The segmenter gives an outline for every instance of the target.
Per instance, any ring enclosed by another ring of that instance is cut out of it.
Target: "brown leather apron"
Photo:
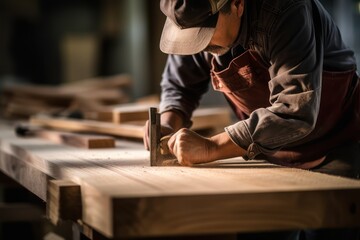
[[[287,146],[283,146],[280,151],[259,155],[255,158],[265,158],[271,162],[283,165],[304,168],[308,169],[319,165],[324,159],[329,150],[346,142],[360,139],[360,88],[359,79],[356,77],[355,70],[343,72],[333,72],[323,71],[321,98],[320,108],[315,128],[309,135],[299,141]],[[268,70],[268,66],[262,63],[260,56],[255,51],[249,50],[231,61],[227,69],[219,72],[215,59],[212,60],[212,68],[211,73],[213,88],[224,93],[239,120],[243,120],[249,117],[254,110],[270,106],[269,98],[270,94],[268,83],[270,79]]]

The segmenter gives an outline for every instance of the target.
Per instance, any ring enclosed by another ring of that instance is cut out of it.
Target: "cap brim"
[[[167,18],[165,23],[161,37],[160,44],[160,50],[165,53],[170,54],[186,55],[190,55],[198,53],[202,51],[207,47],[210,42],[215,31],[215,27],[197,27],[182,29],[177,26],[171,19]]]

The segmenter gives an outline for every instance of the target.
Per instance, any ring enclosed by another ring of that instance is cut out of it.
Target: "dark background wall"
[[[34,83],[55,85],[101,75],[105,76],[121,73],[131,73],[134,83],[131,95],[135,98],[159,92],[159,84],[166,57],[159,49],[158,45],[165,18],[159,9],[159,0],[71,0],[0,0],[0,83],[6,81],[22,81]],[[359,66],[360,62],[360,0],[321,0],[338,24],[346,43],[356,51]],[[208,97],[203,101],[218,103],[220,97]]]

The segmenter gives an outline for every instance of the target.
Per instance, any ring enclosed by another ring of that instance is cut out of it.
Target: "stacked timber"
[[[104,136],[97,135],[110,135],[141,140],[144,135],[144,126],[149,117],[149,107],[158,107],[159,97],[155,95],[139,99],[134,103],[129,103],[129,98],[125,92],[126,88],[130,86],[131,82],[129,76],[123,75],[110,77],[86,80],[60,86],[12,85],[5,86],[2,96],[5,98],[3,114],[5,118],[15,119],[24,118],[28,121],[26,129],[27,136],[37,137],[64,144],[86,148],[99,148],[114,147],[113,139],[108,139]],[[214,134],[231,124],[231,118],[229,108],[208,107],[194,111],[192,119],[192,129],[201,133]],[[95,136],[90,134],[98,134]]]
[[[35,114],[41,113],[56,114],[60,114],[64,112],[74,112],[78,110],[85,111],[97,111],[105,109],[109,106],[124,103],[129,101],[129,97],[125,92],[131,83],[130,77],[126,75],[117,75],[110,77],[89,79],[59,86],[32,85],[18,84],[5,85],[2,93],[3,117],[12,119],[17,118],[27,118]]]

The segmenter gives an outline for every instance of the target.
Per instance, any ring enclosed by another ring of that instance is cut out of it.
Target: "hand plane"
[[[157,108],[149,108],[149,134],[150,156],[150,166],[180,166],[175,156],[170,153],[168,148],[167,143],[170,137],[171,136],[165,136],[161,138],[160,119],[160,115],[157,111]]]

